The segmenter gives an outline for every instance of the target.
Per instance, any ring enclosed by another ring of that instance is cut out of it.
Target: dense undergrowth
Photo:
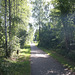
[[[29,62],[30,56],[30,47],[31,46],[27,45],[22,49],[21,48],[18,55],[15,51],[14,51],[11,57],[12,58],[5,59],[7,58],[1,57],[0,58],[0,75],[30,75],[30,60]]]

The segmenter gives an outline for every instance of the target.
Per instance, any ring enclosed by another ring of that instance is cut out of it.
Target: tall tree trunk
[[[14,1],[14,18],[15,16],[15,0]]]
[[[17,11],[18,4],[17,0],[16,1],[16,17],[18,12]]]
[[[11,53],[11,5],[10,0],[9,1],[9,57]]]
[[[6,18],[7,14],[7,0],[5,0],[5,44],[6,54],[5,52],[6,56],[7,57],[8,57],[8,53],[7,46],[7,22]]]
[[[67,20],[66,22],[67,16],[66,14],[65,16],[64,16],[61,18],[64,30],[64,37],[66,49],[67,49],[67,53],[70,51],[69,47],[70,41],[69,43],[69,38],[67,26]]]
[[[64,31],[64,38],[66,49],[67,54],[70,50],[69,48],[70,42],[69,35],[68,22],[68,18],[67,20],[69,12],[71,11],[70,8],[69,0],[64,0],[66,1],[60,0],[62,1],[58,0],[59,4],[59,8],[61,12],[61,20],[63,25]]]
[[[40,37],[41,33],[40,35],[40,28],[41,30],[40,23],[40,13],[41,3],[40,1],[39,12],[39,42],[41,38]]]

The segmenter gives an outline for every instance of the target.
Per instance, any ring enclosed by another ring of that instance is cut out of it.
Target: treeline
[[[58,52],[59,53],[69,58],[74,61],[75,61],[75,1],[73,0],[53,0],[48,2],[44,2],[43,0],[38,1],[36,0],[37,1],[33,2],[34,6],[33,13],[34,18],[38,17],[37,18],[36,20],[37,20],[36,24],[39,25],[39,30],[37,29],[35,33],[35,37],[37,37],[33,40],[37,40],[39,44],[39,46],[46,48],[51,48]],[[35,11],[36,13],[36,14],[34,13]]]
[[[28,0],[0,0],[0,57],[3,56],[10,57],[12,52],[15,51],[16,51],[23,47],[26,42],[28,41],[30,35],[29,34],[27,29],[29,22],[29,18],[31,14],[30,13],[31,8],[30,7],[28,4],[29,4]]]

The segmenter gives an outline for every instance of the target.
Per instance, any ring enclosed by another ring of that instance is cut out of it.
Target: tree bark
[[[41,3],[40,1],[39,12],[39,42],[40,40],[40,28],[41,30],[40,23],[40,13]]]
[[[7,46],[7,22],[6,18],[7,14],[7,0],[5,0],[5,44],[6,54],[5,52],[6,56],[6,59],[8,57],[8,53]]]
[[[9,1],[9,56],[10,58],[11,50],[11,5],[10,0]]]

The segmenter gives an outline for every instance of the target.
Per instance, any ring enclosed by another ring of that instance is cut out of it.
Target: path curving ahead
[[[64,69],[62,65],[50,56],[48,55],[44,52],[38,48],[33,44],[31,44],[31,75],[70,75],[69,72]]]

